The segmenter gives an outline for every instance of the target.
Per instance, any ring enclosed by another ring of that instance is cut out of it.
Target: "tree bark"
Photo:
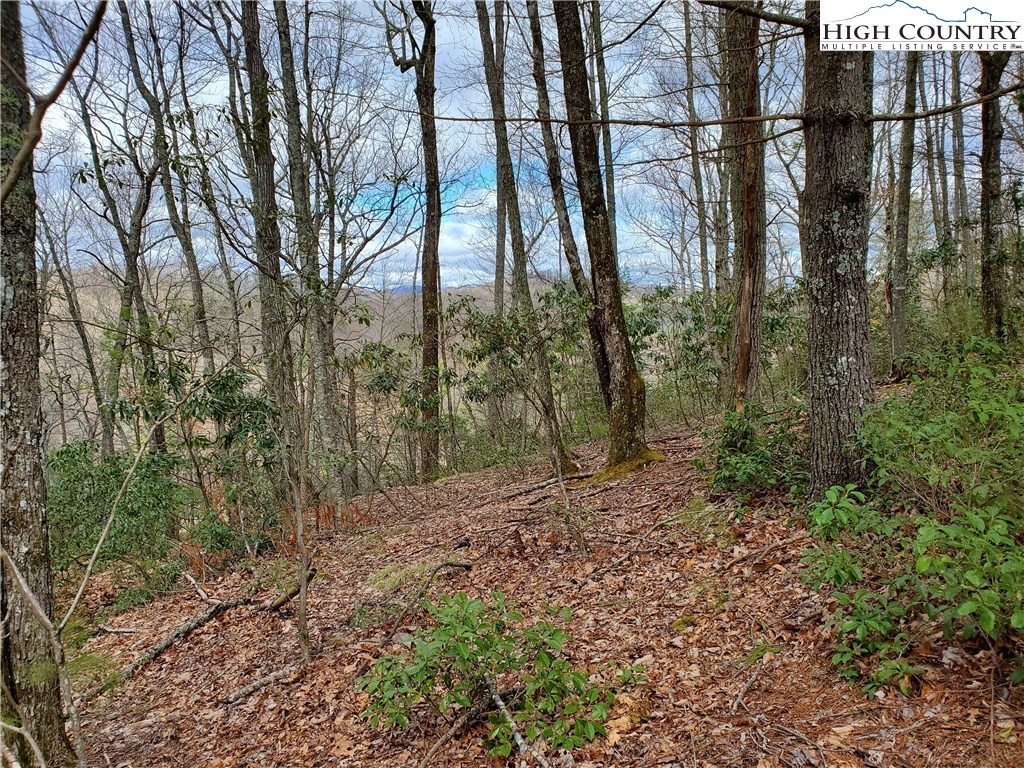
[[[250,121],[251,142],[241,150],[250,155],[246,164],[249,171],[255,232],[254,243],[259,273],[260,321],[267,385],[278,409],[278,437],[282,443],[283,465],[277,491],[280,502],[292,506],[292,488],[297,484],[298,450],[296,421],[299,409],[295,394],[288,303],[281,271],[282,246],[278,215],[273,149],[271,141],[268,73],[263,60],[257,4],[252,0],[242,2],[241,20],[246,66],[250,83],[251,116]]]
[[[873,397],[868,345],[868,308],[866,264],[872,148],[871,128],[865,118],[871,113],[872,54],[868,53],[821,52],[819,38],[820,7],[808,2],[805,35],[805,112],[806,182],[800,201],[800,230],[809,305],[809,424],[811,451],[811,496],[818,497],[832,485],[858,481],[863,476],[854,436],[861,415]]]
[[[730,147],[732,204],[736,261],[736,292],[732,322],[732,407],[741,412],[747,399],[757,400],[759,395],[762,328],[762,309],[766,276],[766,232],[765,161],[764,126],[763,122],[745,122],[733,126],[728,135],[735,146]],[[726,16],[726,46],[729,116],[735,118],[759,116],[761,110],[759,68],[759,19],[730,11]]]
[[[31,152],[0,211],[0,358],[0,500],[0,543],[25,581],[35,600],[52,621],[53,602],[43,461],[43,424],[40,382],[40,298],[38,293],[35,242],[36,200],[33,157]],[[0,675],[4,691],[0,698],[0,715],[6,722],[17,721],[28,730],[51,768],[75,765],[75,757],[65,731],[57,663],[47,628],[38,619],[6,566],[0,566]],[[0,8],[0,43],[5,64],[0,70],[3,97],[0,101],[0,175],[6,176],[29,131],[30,110],[19,3],[1,3]],[[36,766],[33,751],[21,740],[15,745],[23,766]],[[0,737],[6,745],[12,742],[6,732]]]
[[[645,384],[637,369],[626,327],[617,264],[612,244],[600,170],[600,157],[594,132],[588,124],[592,111],[588,89],[584,46],[579,12],[575,2],[554,3],[554,14],[557,27],[570,136],[585,231],[589,252],[602,334],[608,359],[611,398],[608,466],[659,458],[647,446],[645,440]]]
[[[603,159],[603,169],[610,235],[613,252],[617,262],[618,252],[615,175],[613,158],[609,102],[609,91],[604,51],[601,14],[601,0],[591,0],[591,19],[595,66],[594,72],[597,86],[598,104],[598,115],[601,121],[600,130]]]
[[[394,64],[403,72],[413,68],[416,80],[415,92],[420,121],[424,174],[425,213],[421,244],[422,320],[421,409],[419,450],[421,481],[431,481],[438,477],[440,430],[439,357],[440,283],[439,246],[442,211],[438,142],[435,112],[436,21],[431,0],[413,0],[413,10],[423,29],[422,39],[416,41],[409,17],[404,28],[393,25],[382,6],[388,45]],[[406,57],[406,46],[403,41],[400,53],[394,46],[394,38],[409,36],[413,53],[412,57]]]
[[[902,360],[908,354],[907,325],[908,284],[910,279],[909,254],[909,219],[916,127],[916,121],[909,120],[901,122],[901,133],[897,191],[895,205],[895,220],[892,255],[890,337],[894,371],[902,368]],[[906,55],[903,111],[910,114],[916,111],[917,80],[921,52],[911,51]]]
[[[1005,273],[1001,237],[1001,143],[1003,130],[1000,99],[993,99],[982,104],[981,111],[982,135],[981,160],[980,231],[981,273],[981,312],[985,333],[1001,340],[1005,339]],[[998,91],[1003,72],[1010,58],[1010,52],[980,52],[981,71],[978,95],[983,97]]]

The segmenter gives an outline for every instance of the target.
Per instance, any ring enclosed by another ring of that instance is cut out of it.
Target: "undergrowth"
[[[859,435],[871,476],[866,488],[834,487],[809,510],[809,523],[821,542],[805,554],[805,578],[814,588],[835,588],[837,645],[833,660],[850,680],[864,678],[867,691],[895,682],[908,691],[918,670],[908,658],[916,640],[940,628],[946,637],[992,646],[1012,663],[1011,681],[1024,681],[1024,660],[1020,655],[1024,631],[1024,377],[1018,361],[989,341],[974,338],[952,352],[919,356],[909,394],[891,396],[868,412]]]
[[[408,728],[422,708],[441,714],[455,708],[470,708],[487,699],[490,685],[506,688],[504,699],[519,730],[530,743],[542,739],[550,748],[571,750],[607,732],[603,724],[614,701],[614,685],[598,682],[560,656],[571,637],[553,621],[543,620],[528,624],[503,594],[494,591],[487,602],[469,597],[464,593],[442,597],[437,604],[426,604],[433,626],[419,630],[405,640],[402,649],[378,660],[368,673],[357,681],[358,687],[369,695],[369,705],[363,714],[375,726]],[[494,713],[487,741],[493,754],[506,757],[515,749],[512,729],[500,713]],[[635,684],[643,671],[632,668],[621,671],[619,684]],[[568,611],[549,609],[553,620],[568,621]]]

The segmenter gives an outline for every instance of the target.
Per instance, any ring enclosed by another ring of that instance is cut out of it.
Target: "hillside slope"
[[[358,715],[367,701],[353,686],[353,676],[433,569],[446,561],[472,564],[472,570],[441,569],[429,586],[429,594],[502,590],[530,613],[546,602],[573,608],[571,661],[592,671],[608,663],[645,665],[648,681],[620,697],[610,719],[610,736],[566,756],[551,755],[552,766],[828,766],[850,768],[1024,765],[1022,695],[992,683],[983,661],[965,650],[923,643],[917,663],[926,668],[913,698],[888,689],[871,700],[839,678],[830,661],[833,642],[825,625],[835,605],[801,585],[797,564],[807,541],[790,511],[767,501],[738,519],[727,500],[716,500],[691,462],[702,446],[696,435],[684,434],[654,442],[668,461],[608,484],[545,484],[545,467],[504,468],[377,496],[371,515],[376,524],[357,532],[322,534],[315,543],[318,578],[309,591],[310,626],[317,655],[311,666],[230,704],[226,697],[245,684],[293,664],[298,653],[292,605],[274,614],[246,606],[231,609],[177,643],[125,684],[88,704],[82,718],[94,765],[123,766],[415,766],[447,726],[427,719],[405,732],[374,731]],[[135,631],[98,636],[87,648],[125,666],[144,648],[208,606],[190,589],[110,619],[109,626]],[[501,766],[506,762],[486,756],[483,724],[441,749],[434,766]],[[211,597],[237,598],[252,575],[242,571],[204,585]],[[578,452],[585,469],[599,469],[603,450],[595,445]],[[402,630],[422,625],[422,611],[405,617]]]

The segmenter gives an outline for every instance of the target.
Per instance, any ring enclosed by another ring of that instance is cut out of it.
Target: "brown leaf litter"
[[[691,462],[702,446],[695,434],[685,434],[653,442],[668,460],[605,484],[545,483],[545,467],[502,468],[415,488],[389,489],[390,501],[378,495],[371,514],[377,524],[355,533],[321,535],[315,544],[320,575],[309,591],[309,621],[316,657],[310,666],[234,703],[225,702],[230,693],[299,659],[293,603],[273,614],[248,606],[230,609],[172,646],[119,688],[86,704],[83,722],[92,764],[115,767],[340,766],[415,766],[446,727],[434,721],[395,734],[373,729],[358,716],[366,700],[354,690],[353,674],[377,647],[430,571],[443,561],[472,563],[471,571],[440,569],[428,594],[503,591],[529,612],[547,603],[573,608],[571,662],[595,673],[607,665],[644,664],[648,681],[620,695],[608,724],[609,734],[567,756],[551,756],[552,765],[714,768],[926,768],[1024,765],[1024,708],[1021,693],[990,677],[984,652],[941,646],[914,662],[926,668],[914,698],[889,689],[870,699],[841,679],[830,662],[833,640],[826,625],[835,603],[801,584],[798,562],[805,543],[796,514],[776,500],[762,500],[740,520],[728,500],[716,499]],[[207,607],[192,588],[115,616],[106,625],[136,632],[99,634],[85,649],[125,668],[141,651]],[[442,748],[435,766],[506,766],[506,761],[488,756],[481,725]],[[240,570],[203,586],[212,599],[241,596],[253,575]],[[589,445],[576,456],[587,470],[600,469],[602,448]],[[422,625],[422,610],[407,614],[397,636]],[[290,573],[291,563],[269,559],[260,565]]]

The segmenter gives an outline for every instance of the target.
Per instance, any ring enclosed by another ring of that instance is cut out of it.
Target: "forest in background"
[[[114,580],[113,613],[272,555],[294,564],[281,597],[295,608],[296,664],[308,664],[322,651],[310,639],[306,603],[322,532],[370,526],[382,498],[401,514],[393,489],[545,458],[555,485],[613,482],[665,459],[652,442],[680,425],[705,435],[694,464],[737,522],[768,505],[789,511],[812,536],[799,568],[807,585],[837,600],[832,621],[836,674],[864,688],[914,688],[912,650],[927,631],[986,647],[1007,691],[1023,677],[1024,591],[1024,376],[1020,369],[1024,204],[1024,56],[1002,52],[820,52],[816,3],[415,3],[3,3],[3,284],[3,510],[4,760],[61,766],[85,762],[75,686],[65,658],[89,582],[98,572]],[[499,717],[540,728],[523,739],[513,726],[493,735],[499,750],[542,761],[532,744],[571,749],[604,733],[606,691],[568,667],[536,665],[566,642],[555,625],[530,624],[504,603],[459,602],[458,595],[429,604],[435,627],[520,628],[488,650],[493,667],[414,679],[395,677],[402,665],[440,661],[385,656],[359,674],[375,719],[407,726],[411,707],[444,691],[441,710],[501,701]],[[495,681],[526,667],[535,675],[505,703]],[[536,725],[538,689],[561,715],[554,730]],[[577,448],[599,441],[606,451],[603,467],[582,467]]]

